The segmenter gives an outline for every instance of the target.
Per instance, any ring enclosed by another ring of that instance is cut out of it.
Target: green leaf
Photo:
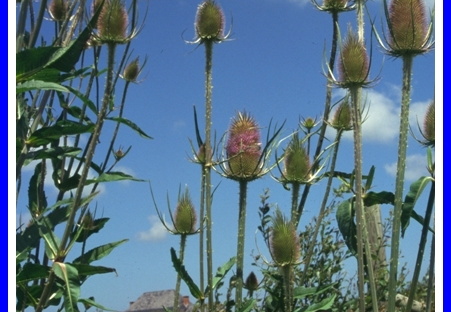
[[[47,159],[61,159],[65,157],[74,157],[78,155],[82,150],[81,148],[66,146],[62,146],[64,147],[55,147],[44,149],[42,149],[28,153],[26,157],[30,160]]]
[[[66,263],[58,262],[54,262],[53,267],[55,274],[58,278],[62,280],[65,286],[64,300],[65,312],[74,312],[78,311],[77,303],[80,293],[80,282],[78,272],[76,268],[70,264]]]
[[[35,220],[38,227],[40,236],[44,239],[45,243],[45,249],[47,257],[51,260],[53,260],[58,256],[59,252],[59,246],[60,240],[57,236],[52,230],[52,229],[51,225],[46,222],[47,220],[48,219],[44,218],[40,220]]]
[[[135,131],[141,136],[148,139],[154,139],[148,135],[142,130],[136,124],[129,120],[121,117],[112,117],[110,118],[105,118],[107,119],[118,122],[125,125],[129,127],[133,130]]]
[[[391,192],[383,191],[378,193],[374,192],[370,192],[366,193],[363,199],[364,202],[364,206],[368,207],[371,206],[378,204],[394,204],[394,194]]]
[[[46,266],[40,264],[32,263],[29,262],[24,264],[23,268],[20,270],[16,276],[16,284],[22,283],[26,283],[30,281],[47,278],[49,274],[50,270],[50,268]]]
[[[72,93],[80,99],[93,113],[97,115],[98,111],[96,106],[91,100],[78,90],[68,86],[66,88]]]
[[[354,221],[354,209],[353,200],[352,198],[342,202],[337,209],[336,216],[339,229],[345,240],[345,242],[351,252],[355,255],[357,255],[356,225]]]
[[[186,270],[184,266],[178,258],[174,249],[175,248],[171,248],[170,250],[172,263],[176,271],[184,282],[186,283],[189,289],[191,294],[198,300],[202,302],[205,300],[205,296],[202,293],[199,288],[194,282]]]
[[[119,241],[107,244],[94,248],[87,252],[83,255],[77,258],[72,262],[75,264],[88,264],[94,261],[95,261],[99,260],[111,253],[111,251],[128,240],[129,239],[124,239]]]
[[[70,264],[77,269],[79,276],[89,276],[99,274],[112,273],[112,272],[116,273],[116,269],[102,266],[94,266],[86,264]]]
[[[127,180],[137,181],[142,182],[146,180],[137,179],[132,176],[121,172],[107,172],[109,173],[104,173],[102,174],[98,177],[94,179],[89,179],[86,181],[86,185],[92,184],[94,183],[111,182]]]
[[[81,298],[77,301],[84,305],[86,310],[87,310],[91,307],[95,307],[101,310],[108,311],[116,311],[111,309],[110,309],[103,306],[99,304],[92,299],[91,298],[87,299]]]
[[[334,302],[337,295],[335,294],[331,295],[333,296],[324,299],[317,303],[313,304],[308,307],[301,309],[295,310],[295,312],[311,312],[327,310],[331,308]]]
[[[402,233],[402,237],[404,237],[405,232],[410,222],[410,219],[412,216],[416,202],[421,195],[424,189],[428,183],[433,181],[433,178],[429,176],[423,176],[413,183],[411,185],[409,191],[406,196],[402,207],[401,220]]]
[[[218,268],[216,273],[214,277],[213,276],[212,286],[210,290],[210,285],[207,285],[205,292],[205,296],[207,296],[211,290],[214,290],[233,266],[236,262],[236,257],[232,257],[229,261],[222,266]]]
[[[365,190],[369,190],[371,187],[373,180],[375,171],[375,167],[373,165],[370,169],[370,173],[369,171],[367,178],[366,177]]]
[[[55,125],[41,128],[32,133],[28,140],[25,142],[32,147],[36,147],[49,144],[57,140],[63,136],[74,135],[93,132],[95,125],[93,124],[86,125],[71,121],[67,120],[63,121],[58,121]]]
[[[43,188],[45,176],[45,168],[41,162],[35,166],[34,173],[30,180],[29,184],[28,193],[28,208],[31,215],[38,215],[42,213],[46,208],[47,204],[44,187]]]
[[[95,220],[94,220],[90,227],[88,228],[81,226],[81,231],[76,240],[78,242],[84,242],[90,236],[95,233],[98,233],[104,226],[109,220],[109,218],[100,218]]]
[[[17,85],[16,88],[16,94],[38,89],[43,90],[53,90],[61,92],[69,92],[69,90],[65,87],[58,83],[50,82],[39,80],[29,80],[31,81],[26,81]]]
[[[316,296],[330,290],[332,288],[337,284],[335,283],[332,284],[320,287],[306,287],[300,286],[295,288],[294,291],[294,296],[292,296],[296,299],[302,299],[308,296]]]
[[[238,311],[239,312],[248,312],[252,310],[255,306],[256,302],[256,299],[252,298],[253,299],[246,300],[240,307]]]

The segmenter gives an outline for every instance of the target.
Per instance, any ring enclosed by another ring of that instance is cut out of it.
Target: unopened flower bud
[[[389,22],[390,26],[389,37],[389,43],[393,53],[400,55],[408,53],[413,54],[424,52],[424,46],[427,40],[428,33],[427,28],[425,8],[423,0],[393,0],[390,5],[389,10]]]
[[[274,261],[277,265],[281,267],[294,264],[299,260],[300,254],[300,245],[299,238],[294,227],[293,223],[285,218],[280,210],[277,210],[275,217],[271,218],[273,222],[270,234],[270,245],[271,255]]]
[[[125,80],[128,82],[136,82],[138,76],[140,72],[139,59],[140,58],[136,58],[125,67],[124,71],[122,76],[124,80]]]
[[[242,178],[247,178],[258,175],[259,171],[261,154],[261,149],[260,134],[258,125],[252,117],[246,113],[240,113],[232,120],[232,124],[229,130],[229,134],[226,148],[229,170],[228,174],[233,178],[241,179]]]
[[[340,82],[345,88],[354,87],[360,87],[366,84],[369,71],[369,62],[366,49],[363,43],[357,36],[357,35],[350,30],[341,48],[341,56],[339,66]]]
[[[330,123],[330,124],[334,129],[339,130],[350,130],[352,127],[351,108],[349,103],[347,99],[346,99],[341,102],[336,111]]]
[[[195,29],[198,37],[202,40],[220,41],[224,39],[223,33],[224,31],[224,16],[222,10],[214,1],[210,0],[206,0],[198,6],[196,17],[195,25]]]
[[[284,153],[284,164],[285,166],[283,174],[284,182],[291,183],[303,183],[309,180],[311,166],[308,155],[306,151],[298,137],[297,133],[293,135],[292,139]]]
[[[258,288],[258,280],[254,272],[251,272],[246,279],[245,284],[245,288],[251,292],[256,291]]]
[[[177,234],[192,234],[196,232],[196,224],[197,218],[195,209],[190,197],[188,190],[179,198],[174,217],[174,226]]]

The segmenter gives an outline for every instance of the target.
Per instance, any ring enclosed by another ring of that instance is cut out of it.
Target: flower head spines
[[[369,61],[366,49],[363,42],[359,39],[357,34],[349,30],[341,48],[339,67],[340,81],[340,85],[346,88],[353,87],[361,87],[367,84],[367,80],[369,71]]]
[[[61,22],[62,21],[66,18],[68,11],[68,2],[65,0],[52,0],[49,6],[48,10],[53,20]]]
[[[305,148],[303,147],[302,142],[299,138],[297,133],[295,133],[292,138],[287,148],[284,153],[284,164],[285,166],[283,174],[283,182],[290,183],[304,183],[310,180],[311,172],[311,165],[308,154]]]
[[[272,219],[272,225],[270,233],[270,249],[272,258],[277,265],[281,267],[297,263],[300,257],[300,245],[299,238],[296,232],[296,230],[292,222],[286,219],[280,210],[276,210],[275,216]]]
[[[226,155],[228,160],[229,172],[228,172],[232,177],[241,178],[246,178],[258,174],[262,154],[261,149],[260,133],[258,125],[254,119],[249,114],[240,112],[233,120],[228,132],[229,132],[226,148]]]
[[[324,6],[325,10],[332,11],[343,11],[347,7],[348,1],[346,0],[324,0],[323,3],[323,8]]]
[[[130,82],[136,82],[138,76],[141,71],[141,68],[139,62],[139,58],[137,57],[126,66],[122,75],[122,77],[125,81]]]
[[[427,44],[429,35],[426,18],[425,6],[423,0],[393,0],[390,5],[388,14],[389,32],[389,45],[391,49],[391,53],[395,55],[418,54],[425,52],[425,47]]]
[[[352,124],[351,107],[347,97],[339,104],[331,121],[330,120],[330,124],[334,129],[339,130],[345,131],[353,129],[352,128]]]
[[[425,139],[426,140],[425,145],[430,146],[435,146],[435,101],[433,101],[428,105],[427,110],[424,119],[423,125],[423,129],[422,133]]]
[[[180,234],[191,234],[196,233],[196,226],[197,218],[195,209],[189,194],[188,188],[185,192],[179,199],[175,212],[174,217],[174,221],[175,233]]]
[[[195,23],[195,29],[198,39],[202,42],[206,41],[217,42],[224,40],[224,26],[225,24],[223,11],[214,1],[210,0],[206,0],[198,6]]]
[[[121,0],[105,0],[100,14],[98,19],[97,24],[98,31],[97,36],[99,40],[104,43],[112,43],[121,44],[126,42],[130,39],[127,37],[128,17],[127,11]]]

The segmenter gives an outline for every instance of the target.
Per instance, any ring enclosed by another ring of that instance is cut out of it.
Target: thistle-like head
[[[173,219],[174,223],[174,234],[181,234],[185,235],[197,233],[196,225],[197,219],[196,211],[192,202],[188,189],[186,189],[185,193],[180,196],[179,197],[176,209],[174,215]]]
[[[311,178],[311,165],[308,153],[307,152],[298,136],[298,133],[295,133],[292,138],[289,144],[284,153],[284,167],[281,180],[284,183],[298,183],[302,184],[307,183]]]
[[[49,5],[48,10],[53,20],[61,22],[62,21],[67,17],[68,11],[68,2],[65,0],[52,0]]]
[[[296,264],[299,260],[300,256],[300,245],[299,238],[296,232],[296,230],[292,222],[286,219],[280,210],[276,210],[275,215],[272,219],[272,226],[270,232],[270,237],[269,242],[271,255],[275,263],[280,267]]]

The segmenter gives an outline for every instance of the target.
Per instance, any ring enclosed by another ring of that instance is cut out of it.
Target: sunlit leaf
[[[129,120],[121,117],[112,117],[110,118],[105,118],[107,119],[115,121],[125,125],[129,127],[133,130],[135,131],[141,136],[148,139],[154,139],[148,135],[139,127],[136,124]]]
[[[124,239],[119,241],[99,246],[90,250],[83,255],[77,258],[72,262],[75,264],[88,264],[94,261],[100,260],[101,259],[109,254],[118,246],[128,241],[128,239]]]
[[[77,303],[80,293],[80,281],[77,269],[73,266],[71,264],[59,262],[54,262],[53,267],[55,274],[58,278],[62,280],[65,286],[64,300],[65,312],[74,312],[78,311]]]

